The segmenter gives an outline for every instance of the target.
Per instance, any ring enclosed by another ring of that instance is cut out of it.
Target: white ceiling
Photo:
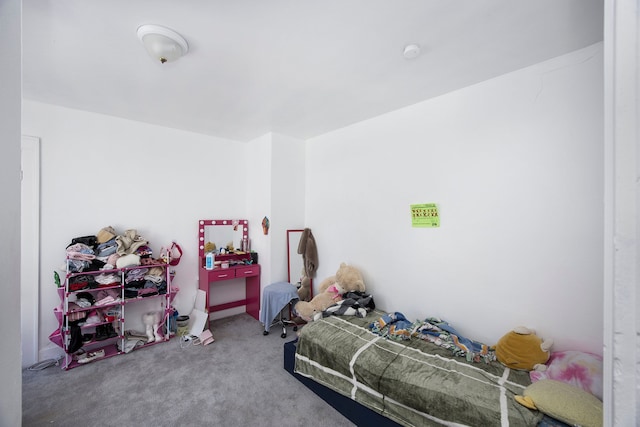
[[[246,142],[272,131],[303,140],[602,41],[603,0],[158,0],[23,0],[23,98]],[[176,62],[161,64],[150,59],[135,32],[141,24],[158,24],[174,29],[188,41],[190,53]],[[407,43],[419,43],[423,54],[412,60],[403,59],[402,50]]]

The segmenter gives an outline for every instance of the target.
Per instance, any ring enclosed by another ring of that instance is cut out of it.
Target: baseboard
[[[59,359],[60,357],[64,357],[65,353],[63,349],[53,344],[41,349],[38,353],[39,357],[39,361],[42,361],[50,359]]]

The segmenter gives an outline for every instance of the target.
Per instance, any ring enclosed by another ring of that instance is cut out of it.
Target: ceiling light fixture
[[[157,25],[141,25],[137,30],[137,34],[149,54],[153,59],[158,60],[162,63],[175,61],[188,52],[188,44],[184,38],[174,31],[168,28]]]
[[[403,53],[404,58],[407,59],[413,59],[417,57],[420,53],[421,51],[420,47],[416,44],[410,44],[406,46],[405,47]]]

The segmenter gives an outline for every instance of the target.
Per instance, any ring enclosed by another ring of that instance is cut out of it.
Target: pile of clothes
[[[112,226],[102,228],[96,235],[85,236],[74,238],[66,249],[66,267],[68,272],[72,273],[93,272],[92,274],[73,274],[69,279],[69,291],[118,286],[122,284],[123,276],[121,269],[125,269],[124,275],[125,293],[125,298],[143,297],[167,293],[167,286],[165,270],[165,259],[153,259],[153,253],[146,239],[139,235],[135,229],[129,229],[119,236]]]
[[[451,351],[454,355],[463,357],[470,362],[480,362],[489,363],[496,360],[495,351],[487,345],[462,336],[454,327],[444,320],[434,317],[428,317],[422,321],[410,322],[400,311],[386,314],[370,324],[369,329],[373,332],[386,338],[396,340],[409,340],[414,337],[427,341]]]
[[[62,347],[80,363],[85,363],[105,355],[92,355],[84,351],[83,345],[125,335],[120,331],[122,315],[122,299],[145,297],[167,293],[167,265],[176,265],[182,253],[179,247],[175,244],[167,251],[161,250],[161,257],[154,258],[148,240],[141,236],[133,229],[126,230],[123,234],[117,234],[113,227],[109,226],[101,229],[97,234],[73,238],[66,248],[66,261],[63,268],[67,271],[67,290],[60,282],[59,275],[55,273],[56,285],[67,292],[66,311],[61,307],[56,309],[58,313],[64,313],[69,329],[69,344],[64,348],[62,336],[62,314],[58,315],[59,329],[50,335],[51,340]]]

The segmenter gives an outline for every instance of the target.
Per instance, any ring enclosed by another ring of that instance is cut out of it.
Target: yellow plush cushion
[[[520,396],[516,396],[516,401],[528,407],[532,402],[538,410],[552,417],[569,424],[587,427],[601,427],[603,423],[603,413],[602,402],[591,394],[577,387],[559,381],[546,379],[534,382],[523,391],[524,399]]]
[[[499,340],[495,347],[496,357],[501,363],[510,368],[520,370],[533,370],[536,364],[545,364],[549,358],[549,352],[542,350],[541,346],[542,340],[536,335],[532,333],[528,334],[522,334],[514,331],[510,331]]]

